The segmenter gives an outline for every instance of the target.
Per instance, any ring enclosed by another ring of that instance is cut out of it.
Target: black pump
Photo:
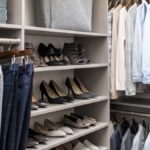
[[[44,96],[45,95],[46,96],[49,102],[49,103],[56,104],[63,104],[67,102],[67,100],[63,98],[62,98],[57,95],[56,94],[49,86],[45,81],[42,81],[40,85],[41,95],[41,99],[43,102]]]

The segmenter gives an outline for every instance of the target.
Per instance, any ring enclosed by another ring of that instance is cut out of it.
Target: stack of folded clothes
[[[6,23],[7,19],[7,13],[6,4],[6,0],[0,0],[0,23]]]

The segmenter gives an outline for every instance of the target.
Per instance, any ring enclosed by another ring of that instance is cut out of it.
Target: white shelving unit
[[[72,78],[77,75],[89,90],[95,93],[100,96],[93,99],[87,100],[76,100],[72,103],[61,105],[54,105],[50,104],[47,108],[38,110],[31,113],[31,128],[36,120],[37,121],[43,123],[44,119],[48,118],[54,121],[58,121],[62,120],[63,115],[72,112],[82,115],[88,115],[96,118],[98,122],[96,126],[86,129],[74,129],[75,133],[74,135],[68,136],[65,138],[50,138],[46,145],[39,145],[36,150],[48,150],[60,145],[78,138],[88,139],[95,144],[100,146],[100,150],[109,150],[109,135],[108,131],[109,115],[109,102],[108,65],[107,37],[107,1],[101,0],[94,0],[93,13],[93,19],[92,23],[93,27],[93,32],[85,32],[65,30],[44,28],[37,27],[35,21],[35,6],[34,4],[35,0],[8,0],[8,24],[0,24],[0,38],[21,38],[21,44],[17,47],[20,49],[24,49],[24,42],[30,42],[34,44],[36,50],[40,42],[41,43],[47,44],[51,43],[58,47],[62,48],[65,42],[71,43],[72,42],[77,42],[82,43],[86,51],[87,57],[91,60],[91,64],[83,65],[75,65],[61,66],[51,67],[35,68],[33,91],[34,96],[40,99],[40,94],[39,85],[43,79],[49,83],[50,80],[54,80],[66,91],[65,83],[64,85],[65,80],[68,76]]]
[[[49,142],[48,140],[47,145],[41,145],[37,146],[37,149],[40,150],[44,150],[51,149],[58,146],[71,141],[82,137],[86,135],[97,131],[105,128],[109,126],[107,125],[109,124],[105,123],[98,122],[96,126],[95,127],[91,127],[88,129],[73,129],[74,133],[74,134],[69,136],[69,135],[64,138],[49,138]],[[32,149],[27,149],[30,150],[34,150]]]

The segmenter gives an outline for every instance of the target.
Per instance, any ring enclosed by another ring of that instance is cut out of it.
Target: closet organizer
[[[62,104],[64,105],[53,104],[49,104],[47,108],[40,108],[35,111],[31,111],[31,116],[30,127],[33,128],[35,122],[39,122],[43,124],[45,119],[49,119],[55,122],[58,122],[63,119],[64,114],[69,114],[73,112],[80,115],[85,115],[93,117],[97,120],[97,125],[86,129],[73,129],[74,133],[73,135],[68,135],[63,138],[49,138],[46,144],[40,144],[36,146],[36,150],[49,150],[66,143],[72,141],[76,139],[80,139],[82,140],[86,139],[90,140],[94,144],[99,146],[100,150],[109,150],[109,134],[108,130],[109,118],[110,113],[109,110],[109,83],[108,77],[109,71],[107,45],[107,1],[101,0],[93,0],[93,13],[92,28],[92,32],[84,32],[67,30],[63,30],[47,28],[37,27],[35,21],[36,14],[35,13],[35,5],[34,0],[8,0],[7,5],[8,13],[8,17],[7,24],[0,24],[0,38],[17,38],[21,39],[20,44],[18,47],[20,49],[25,49],[25,43],[33,43],[35,50],[37,50],[39,43],[44,43],[46,46],[50,43],[54,44],[57,47],[63,48],[64,43],[68,43],[77,42],[82,43],[85,48],[87,57],[91,60],[91,64],[79,65],[54,66],[40,67],[34,69],[33,93],[36,98],[39,99],[41,98],[39,87],[42,80],[45,80],[48,84],[50,80],[54,80],[67,92],[64,82],[67,77],[73,78],[75,74],[79,77],[89,90],[97,94],[98,96],[94,98],[87,100],[76,100],[72,103]],[[32,148],[29,150],[33,150]]]

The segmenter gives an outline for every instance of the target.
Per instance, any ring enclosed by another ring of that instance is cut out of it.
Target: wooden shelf
[[[51,104],[46,108],[40,108],[37,110],[33,110],[31,113],[31,117],[33,117],[46,114],[49,113],[50,113],[63,110],[71,108],[75,108],[76,107],[90,104],[94,103],[101,102],[108,100],[108,97],[100,96],[97,97],[92,99],[86,100],[76,100],[72,103],[62,104],[64,105],[60,104],[62,105],[56,104]]]
[[[60,36],[67,37],[65,36],[69,37],[67,36],[72,37],[107,37],[107,34],[103,33],[87,32],[74,31],[68,30],[63,30],[57,29],[45,28],[39,27],[29,26],[25,26],[25,34],[28,35],[37,35],[52,36]]]
[[[107,127],[108,127],[108,123],[98,122],[96,126],[88,128],[89,129],[73,129],[74,133],[73,135],[69,135],[64,138],[49,138],[49,140],[46,145],[38,145],[37,148],[39,150],[48,150],[61,145],[63,144],[71,141],[82,137],[86,135],[90,134],[99,130],[101,130]],[[101,150],[105,150],[108,148],[101,147],[104,148]],[[25,149],[28,150],[36,150],[34,149]]]
[[[63,70],[67,70],[82,69],[95,68],[108,67],[108,64],[107,63],[103,63],[101,64],[93,64],[79,65],[73,65],[59,66],[53,66],[43,67],[39,67],[34,69],[35,72],[41,72],[52,71]]]
[[[17,30],[22,29],[22,26],[21,25],[9,24],[4,24],[0,23],[0,29],[10,29]]]

